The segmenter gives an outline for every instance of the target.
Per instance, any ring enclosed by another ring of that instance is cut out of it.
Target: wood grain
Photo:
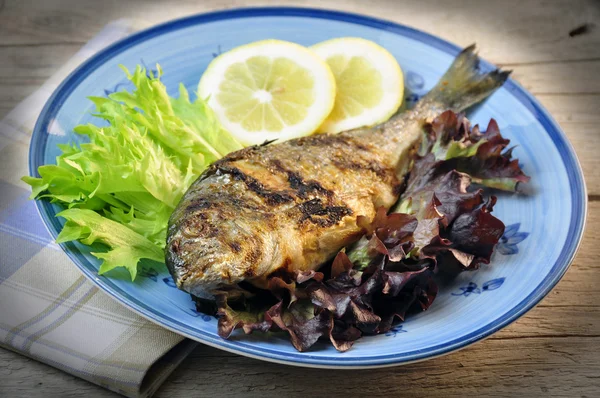
[[[303,6],[356,12],[405,24],[445,38],[463,47],[477,41],[482,49],[483,56],[494,62],[516,63],[600,58],[600,32],[597,28],[585,35],[570,37],[568,32],[584,23],[594,23],[600,19],[600,8],[595,0],[579,1],[512,0],[497,2],[483,2],[476,0],[437,0],[416,2],[408,0],[372,0],[367,3],[356,0],[341,2],[334,0],[294,0],[285,2],[285,6]],[[0,45],[57,43],[72,42],[83,43],[91,38],[107,21],[118,18],[142,18],[152,24],[187,15],[218,9],[262,5],[281,6],[282,2],[278,0],[261,1],[243,0],[191,0],[172,2],[157,0],[103,1],[55,0],[42,2],[34,0],[6,0],[0,15],[0,25],[4,31],[0,38]]]
[[[600,338],[535,338],[488,340],[458,353],[403,367],[355,371],[324,370],[288,367],[224,353],[208,346],[201,346],[188,357],[157,393],[156,397],[214,396],[219,397],[299,397],[316,396],[341,397],[369,395],[374,396],[444,397],[453,396],[481,396],[504,397],[510,396],[551,397],[597,396],[600,386],[597,352],[588,348],[600,346]],[[94,397],[117,397],[115,394],[52,368],[7,351],[0,351],[0,375],[4,383],[0,389],[8,396],[46,397],[51,396],[69,397],[92,393]]]
[[[215,396],[311,396],[396,395],[438,397],[457,396],[598,396],[600,387],[600,234],[600,77],[600,2],[594,1],[511,0],[499,2],[427,0],[419,1],[370,0],[325,1],[287,1],[286,5],[312,6],[356,12],[392,20],[421,29],[463,46],[476,41],[484,58],[514,70],[514,78],[536,96],[565,131],[581,160],[591,200],[585,237],[577,257],[562,281],[538,306],[513,324],[486,340],[453,354],[408,366],[355,372],[305,369],[260,362],[201,345],[157,392],[157,397]],[[150,25],[181,16],[217,9],[253,5],[278,5],[280,1],[216,0],[171,2],[164,0],[97,1],[55,0],[42,2],[31,0],[0,0],[0,118],[53,74],[60,66],[109,21],[118,18],[142,18]],[[0,348],[0,396],[78,396],[85,394],[102,397],[115,397],[113,393],[45,365]],[[570,38],[569,32],[582,24],[592,24],[588,33]]]

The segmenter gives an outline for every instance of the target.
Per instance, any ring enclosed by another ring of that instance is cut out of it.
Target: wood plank
[[[599,125],[595,123],[582,123],[566,122],[560,124],[574,148],[581,163],[588,191],[588,196],[593,197],[600,195],[600,157],[598,156],[600,149],[600,134]]]
[[[180,369],[159,391],[157,396],[184,396],[195,391],[209,388],[216,396],[236,396],[240,394],[258,396],[293,395],[350,396],[368,386],[373,395],[445,397],[450,394],[496,396],[509,396],[513,394],[538,396],[542,393],[558,395],[593,393],[598,387],[598,380],[592,379],[598,372],[598,364],[592,352],[585,352],[587,346],[598,342],[596,338],[577,340],[565,339],[557,342],[537,338],[519,340],[519,350],[514,350],[515,342],[510,340],[489,340],[458,353],[424,362],[401,367],[374,370],[348,371],[292,368],[235,357],[221,357],[211,348],[203,346],[196,350]],[[245,369],[240,375],[239,369]]]
[[[508,67],[513,69],[512,77],[522,84],[529,91],[534,95],[547,94],[564,94],[568,95],[583,94],[600,94],[600,79],[598,79],[598,72],[600,69],[600,59],[596,60],[573,62],[552,62],[541,64],[534,64],[516,65]]]
[[[39,46],[19,45],[4,47],[0,46],[0,120],[20,102],[37,89],[64,64],[81,48],[81,44],[58,44]],[[0,38],[2,35],[0,28]]]
[[[541,306],[537,307],[510,327],[490,337],[490,339],[520,339],[524,337],[536,337],[563,338],[568,336],[593,337],[600,337],[600,305],[595,303],[588,305],[591,296],[588,296],[584,306],[573,305],[556,307],[552,306]],[[566,293],[559,289],[559,292]]]
[[[82,45],[77,43],[73,44],[58,44],[39,46],[20,46],[0,47],[0,86],[9,83],[14,84],[24,80],[39,79],[42,83],[51,76],[72,56],[80,49]]]
[[[549,112],[561,127],[566,134],[574,148],[580,160],[588,188],[588,194],[594,196],[600,195],[600,155],[600,117],[600,95],[575,95],[571,96],[558,94],[539,94],[535,96]]]
[[[241,395],[252,397],[311,396],[354,396],[358,391],[374,396],[446,397],[450,395],[504,397],[513,395],[524,396],[555,396],[559,397],[594,396],[600,390],[600,366],[597,361],[598,353],[593,347],[600,347],[600,338],[578,338],[557,339],[529,338],[517,341],[489,339],[464,350],[439,358],[406,366],[372,370],[349,371],[300,368],[269,363],[225,353],[207,346],[200,346],[183,363],[158,391],[156,397],[177,397],[200,396],[237,397]],[[11,352],[0,349],[0,376],[3,380],[0,391],[5,396],[79,396],[86,394],[102,397],[117,397],[114,394],[69,375]]]
[[[41,83],[34,82],[36,83],[25,83],[18,85],[8,85],[0,84],[0,120],[7,114],[20,102],[30,94],[36,91],[40,87]]]
[[[11,101],[10,104],[4,104],[0,103],[0,120],[11,111],[14,107],[14,102]]]
[[[73,1],[44,2],[34,1],[5,0],[0,11],[0,24],[2,31],[0,38],[0,46],[23,45],[29,45],[38,46],[44,44],[51,44],[69,42],[84,44],[112,18],[113,7],[100,7],[99,4],[95,7],[88,1],[77,2]]]
[[[525,3],[519,0],[496,2],[431,0],[415,2],[408,0],[375,0],[370,2],[346,1],[342,8],[346,11],[361,13],[402,23],[445,38],[463,46],[476,42],[481,46],[483,55],[495,62],[515,63],[581,59],[600,57],[600,30],[594,29],[585,34],[570,38],[569,32],[585,23],[592,23],[600,19],[600,11],[594,0],[568,1],[553,1],[551,7],[543,0],[536,0]],[[144,18],[150,25],[187,15],[219,9],[261,4],[280,5],[277,1],[261,2],[246,0],[231,0],[225,3],[219,0],[207,0],[200,2],[193,0],[179,1],[176,6],[156,0],[148,1],[141,0],[122,2],[112,2],[109,8],[105,3],[92,0],[57,0],[50,2],[41,2],[33,0],[7,0],[0,14],[0,22],[3,32],[0,36],[0,45],[55,43],[59,42],[82,43],[88,40],[109,21],[118,18]],[[336,10],[341,8],[338,0],[321,0],[317,7]],[[293,0],[285,3],[289,6],[315,7],[314,0]]]
[[[542,300],[538,307],[565,307],[569,309],[586,308],[596,308],[600,307],[600,288],[598,275],[600,272],[600,267],[596,264],[598,257],[592,258],[592,256],[597,255],[597,250],[591,251],[588,246],[597,245],[597,238],[590,238],[592,228],[586,228],[584,239],[584,245],[580,250],[576,258],[567,273],[559,283],[557,287],[551,291],[547,297]],[[588,225],[594,225],[592,221],[588,221]],[[595,331],[600,333],[600,328]]]
[[[600,104],[600,94],[578,95],[550,94],[537,94],[536,97],[549,112],[558,123],[562,125],[570,123],[577,124],[586,124],[590,125],[597,124],[600,126],[600,112],[598,112]]]

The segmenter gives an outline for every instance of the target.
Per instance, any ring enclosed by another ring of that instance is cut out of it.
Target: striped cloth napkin
[[[148,321],[118,304],[85,279],[76,267],[53,241],[45,228],[33,202],[27,199],[31,191],[19,179],[28,173],[28,147],[33,126],[45,102],[67,74],[92,54],[141,27],[138,21],[120,20],[108,25],[37,91],[22,102],[0,122],[0,346],[12,350],[129,397],[147,397],[152,395],[171,372],[193,349],[197,344]]]

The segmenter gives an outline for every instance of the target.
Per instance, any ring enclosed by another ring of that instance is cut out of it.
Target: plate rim
[[[510,77],[503,87],[522,103],[543,127],[558,151],[569,179],[571,191],[571,218],[566,240],[559,256],[549,272],[530,294],[503,315],[462,337],[424,349],[410,351],[405,353],[350,358],[347,353],[332,357],[313,356],[310,352],[302,353],[287,353],[267,348],[255,348],[252,343],[224,340],[153,311],[134,297],[122,294],[80,263],[81,254],[71,242],[60,244],[61,248],[85,276],[90,281],[122,305],[151,321],[176,333],[216,348],[262,360],[298,366],[345,369],[372,368],[399,365],[429,359],[456,351],[483,339],[514,322],[541,301],[562,278],[570,266],[581,244],[587,216],[588,196],[582,170],[578,157],[564,132],[544,107],[518,83]],[[348,22],[383,30],[419,41],[451,55],[456,55],[461,51],[460,47],[436,36],[398,23],[360,14],[332,10],[298,7],[252,7],[216,11],[193,15],[169,21],[140,31],[118,41],[94,54],[75,69],[63,80],[46,102],[33,129],[29,151],[29,174],[38,178],[37,167],[44,164],[42,155],[46,147],[45,133],[57,110],[63,105],[64,101],[86,76],[88,70],[95,70],[98,65],[139,43],[162,34],[191,26],[222,20],[258,17],[301,17]],[[58,234],[58,221],[51,210],[51,204],[47,201],[35,200],[36,206],[46,228],[54,239]],[[494,68],[492,64],[482,59],[480,64],[485,68]]]

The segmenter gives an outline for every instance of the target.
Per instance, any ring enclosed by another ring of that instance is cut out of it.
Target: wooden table
[[[577,258],[562,281],[538,306],[518,321],[485,341],[453,354],[409,366],[353,372],[296,368],[257,361],[202,345],[178,368],[157,393],[158,397],[187,396],[264,396],[397,395],[438,397],[461,396],[600,396],[600,241],[600,181],[600,1],[452,1],[320,0],[318,7],[358,12],[391,20],[432,33],[462,46],[477,42],[485,59],[514,70],[513,76],[540,100],[562,127],[575,147],[584,169],[590,202],[586,234]],[[215,9],[280,3],[275,1],[227,0],[160,1],[78,0],[0,0],[0,118],[40,85],[109,21],[125,17],[142,18],[152,23]],[[0,383],[9,396],[68,396],[86,393],[107,397],[115,394],[40,363],[0,348]],[[289,1],[286,5],[317,6],[317,1]],[[585,24],[592,27],[572,31]]]

